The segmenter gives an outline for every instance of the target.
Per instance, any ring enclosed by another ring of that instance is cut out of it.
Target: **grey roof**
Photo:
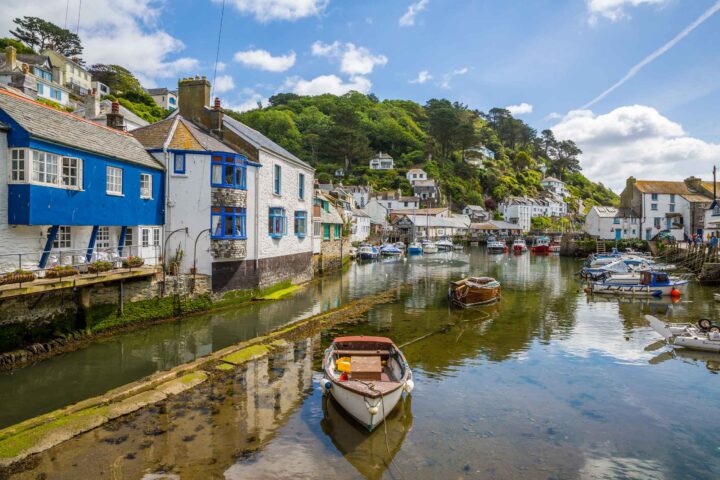
[[[16,60],[31,65],[43,65],[51,60],[47,56],[38,54],[16,54]]]
[[[465,209],[466,208],[468,208],[473,211],[485,211],[485,208],[481,206],[477,205],[466,205]]]
[[[237,120],[224,114],[223,119],[224,126],[240,136],[254,147],[258,149],[266,149],[280,156],[302,165],[314,171],[314,168],[265,136],[257,131]]]
[[[560,180],[554,177],[550,176],[541,180],[541,183],[548,182],[554,182],[565,183]]]
[[[133,163],[156,169],[163,169],[162,164],[152,157],[137,140],[127,133],[99,125],[66,112],[60,111],[14,94],[4,89],[0,89],[0,108],[24,129],[28,131],[32,137]]]
[[[146,126],[150,123],[123,106],[121,104],[119,110],[125,119],[131,121],[131,122],[141,126]],[[108,99],[100,101],[100,114],[96,117],[89,120],[106,120],[108,111],[110,113],[112,109],[112,101]],[[85,118],[86,107],[82,105],[73,112],[76,115]]]
[[[412,187],[429,188],[434,188],[436,187],[436,183],[434,179],[429,179],[425,180],[415,180]]]
[[[370,218],[370,217],[364,210],[360,209],[352,209],[352,212],[354,216],[359,217],[365,217]]]
[[[153,95],[165,95],[173,92],[170,92],[168,88],[153,88],[147,89],[148,94]]]

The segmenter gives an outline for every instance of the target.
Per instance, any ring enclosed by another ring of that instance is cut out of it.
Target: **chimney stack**
[[[94,88],[89,90],[84,100],[85,112],[85,119],[91,120],[97,118],[100,114],[100,104],[97,92]]]
[[[698,193],[701,191],[702,187],[702,181],[701,179],[697,177],[692,176],[687,178],[684,181],[688,188],[690,190],[694,192]]]
[[[5,63],[7,71],[13,71],[17,67],[17,63],[16,50],[13,46],[7,46],[5,50]]]
[[[116,101],[112,101],[111,112],[106,114],[107,122],[107,126],[114,129],[125,131],[126,127],[125,128],[124,116],[120,112],[120,104]]]
[[[205,111],[210,105],[210,96],[211,86],[209,81],[204,77],[197,76],[179,80],[178,86],[178,94],[179,114],[184,118],[190,121],[202,124],[206,116]],[[212,126],[207,125],[210,129]]]

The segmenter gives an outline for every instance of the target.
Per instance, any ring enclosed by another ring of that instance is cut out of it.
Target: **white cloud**
[[[629,17],[626,11],[626,7],[637,7],[643,5],[660,5],[667,4],[670,0],[587,0],[587,5],[590,16],[589,21],[594,24],[600,16],[613,21],[618,21]]]
[[[159,28],[156,22],[162,14],[164,2],[156,0],[95,0],[90,7],[83,9],[80,19],[80,36],[85,48],[83,58],[88,64],[101,63],[112,63],[122,65],[134,73],[146,87],[154,86],[159,78],[172,78],[186,72],[193,73],[199,66],[198,60],[188,57],[177,58],[177,53],[185,48],[183,42]],[[12,18],[24,16],[37,16],[40,12],[42,17],[62,27],[65,23],[66,0],[3,0],[3,6],[0,10],[0,30],[7,31],[13,27]],[[77,11],[71,8],[67,26],[74,31],[77,24]]]
[[[291,77],[286,80],[284,87],[299,95],[308,95],[310,96],[328,93],[336,95],[342,95],[350,91],[357,91],[363,93],[367,93],[370,91],[372,84],[370,80],[364,77],[358,76],[351,77],[349,82],[345,82],[339,77],[335,75],[322,75],[310,80],[306,80],[299,77]]]
[[[409,82],[409,83],[416,84],[423,84],[432,79],[433,78],[431,74],[427,70],[423,70],[419,72],[417,77]]]
[[[444,89],[450,89],[450,82],[454,77],[467,74],[469,70],[467,67],[462,67],[464,68],[457,69],[451,72],[444,74],[440,83],[439,86]]]
[[[226,69],[226,65],[224,62],[220,61],[218,61],[216,67],[218,72],[221,72],[225,70]]]
[[[589,110],[576,110],[569,113],[552,129],[558,139],[573,139],[583,151],[581,162],[586,176],[595,181],[601,181],[618,192],[623,188],[627,177],[634,176],[639,179],[680,180],[692,175],[708,178],[711,167],[720,157],[720,144],[709,143],[686,134],[681,125],[665,117],[652,107],[638,105],[619,107],[607,114],[597,115]]]
[[[533,105],[528,103],[524,102],[516,105],[510,105],[505,107],[511,114],[516,116],[521,115],[532,113],[533,109]]]
[[[404,27],[409,26],[415,25],[415,17],[422,11],[426,8],[429,3],[429,0],[419,0],[419,1],[410,5],[405,13],[400,17],[399,21],[399,25]]]
[[[228,75],[223,75],[216,78],[213,88],[214,92],[218,94],[224,93],[232,90],[236,87],[232,76]]]
[[[283,72],[294,66],[296,59],[296,54],[292,51],[285,55],[273,56],[268,51],[259,49],[253,50],[239,51],[234,54],[234,60],[246,66],[261,70],[273,72]]]
[[[544,117],[544,120],[557,120],[563,118],[563,115],[557,112],[552,112],[550,113]]]
[[[601,100],[632,78],[646,66],[651,63],[671,49],[685,37],[720,10],[720,0],[718,0],[714,5],[709,8],[699,17],[696,20],[686,27],[672,39],[656,50],[630,69],[625,76],[581,108],[585,109],[588,108]]]
[[[232,110],[239,112],[243,112],[259,108],[258,102],[261,105],[267,105],[269,100],[259,93],[252,91],[244,92],[250,96],[239,103],[233,103],[231,102],[224,106],[224,108]]]
[[[383,55],[374,55],[366,47],[359,47],[352,43],[347,43],[343,44],[337,41],[330,44],[326,44],[320,41],[315,41],[311,47],[311,51],[312,55],[317,56],[340,59],[340,71],[351,76],[358,75],[367,75],[371,73],[376,66],[385,66],[388,62],[388,58]]]
[[[256,20],[263,22],[267,22],[275,20],[287,20],[292,21],[311,16],[317,16],[324,12],[330,0],[230,0],[230,4],[236,8],[240,13],[254,16]],[[223,0],[212,0],[216,3],[221,3]]]

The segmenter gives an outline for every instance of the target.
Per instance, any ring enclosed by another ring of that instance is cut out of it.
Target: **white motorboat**
[[[591,293],[608,294],[650,296],[672,296],[677,297],[685,293],[688,284],[688,280],[671,279],[667,273],[663,272],[652,272],[646,271],[640,273],[640,277],[638,281],[626,282],[622,283],[604,280],[602,281],[594,281],[589,283],[589,289]]]
[[[527,251],[528,249],[525,240],[521,238],[518,238],[513,242],[512,247],[513,252],[517,254],[518,253],[523,253]]]
[[[696,350],[715,352],[720,352],[720,327],[705,319],[701,320],[699,326],[674,324],[666,324],[654,316],[646,315],[645,318],[656,332],[663,336],[670,345]],[[707,322],[705,328],[701,328],[702,322]]]
[[[507,245],[501,241],[494,240],[492,241],[488,241],[487,245],[487,249],[488,253],[507,253],[508,249]]]
[[[357,253],[357,257],[362,260],[372,260],[377,259],[380,255],[379,250],[375,247],[367,244],[363,244],[358,248]]]
[[[414,386],[410,368],[401,352],[390,339],[384,337],[364,336],[336,337],[325,353],[323,364],[324,377],[321,383],[322,393],[331,395],[347,412],[371,432],[395,408],[402,396],[403,391],[410,393]]]
[[[442,239],[436,242],[436,244],[437,248],[442,251],[448,251],[453,250],[454,245],[453,244],[450,240],[446,239]]]
[[[437,253],[439,250],[438,246],[435,243],[431,242],[423,242],[422,245],[423,252],[424,254],[428,254]]]

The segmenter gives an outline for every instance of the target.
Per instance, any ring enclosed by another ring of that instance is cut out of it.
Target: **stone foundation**
[[[222,260],[227,259],[236,259],[238,260],[246,258],[247,246],[247,240],[223,239],[211,239],[211,254],[214,259]]]
[[[343,258],[348,257],[351,244],[349,237],[341,240],[323,240],[321,244],[321,250],[320,254],[314,256],[313,261],[313,269],[315,274],[321,273],[341,268],[343,263]]]
[[[290,279],[295,285],[313,279],[312,252],[295,254],[261,259],[257,261],[257,266],[255,260],[247,260],[214,262],[212,269],[212,292],[222,292],[232,290],[245,290],[257,288],[265,288]]]

